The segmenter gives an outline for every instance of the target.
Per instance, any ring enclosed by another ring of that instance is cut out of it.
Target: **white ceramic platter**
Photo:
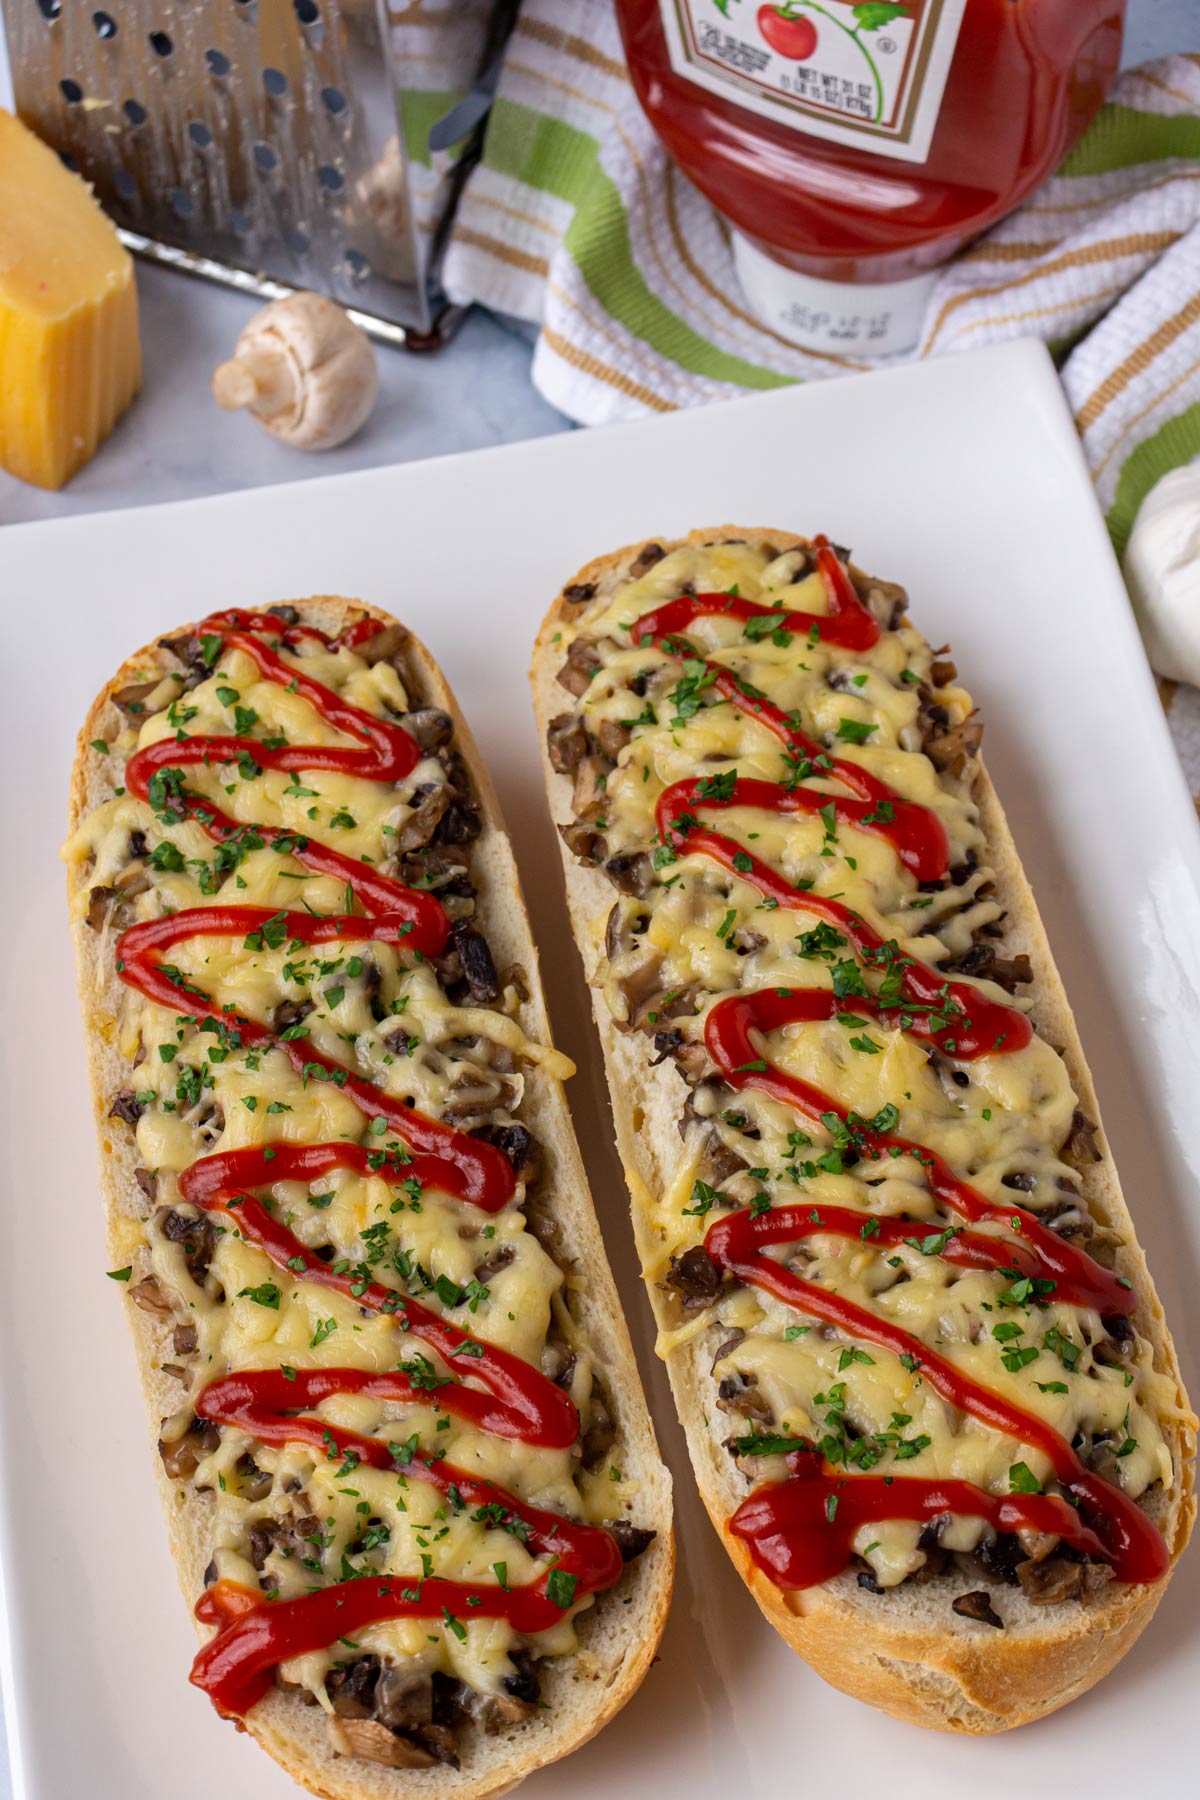
[[[948,639],[987,719],[987,751],[1077,1013],[1109,1134],[1195,1390],[1200,1334],[1200,1203],[1195,1180],[1200,1083],[1200,836],[1051,364],[1039,346],[1014,346],[565,439],[194,502],[0,530],[4,879],[0,883],[5,1135],[0,1262],[0,1525],[5,1633],[0,1648],[15,1792],[21,1800],[198,1800],[216,1794],[283,1800],[297,1790],[186,1681],[194,1640],[165,1546],[120,1288],[106,1280],[92,1133],[58,852],[75,733],[93,693],[128,651],[217,605],[262,603],[324,590],[369,598],[411,622],[442,660],[494,770],[524,873],[561,1043],[581,1064],[571,1094],[597,1200],[677,1486],[682,1569],[660,1659],[632,1704],[590,1747],[528,1783],[528,1800],[610,1800],[618,1792],[668,1800],[776,1800],[796,1792],[900,1800],[959,1800],[973,1794],[1121,1796],[1151,1770],[1160,1795],[1182,1794],[1191,1778],[1200,1642],[1195,1626],[1200,1551],[1193,1552],[1143,1641],[1102,1688],[1041,1726],[987,1742],[944,1739],[896,1723],[827,1688],[776,1639],[731,1571],[698,1504],[636,1279],[626,1205],[541,791],[525,673],[535,626],[560,584],[587,558],[630,541],[721,522],[827,532],[869,568],[908,585],[915,619],[937,644]]]

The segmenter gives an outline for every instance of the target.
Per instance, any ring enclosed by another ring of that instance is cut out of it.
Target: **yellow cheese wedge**
[[[57,490],[90,458],[139,389],[141,373],[136,294],[132,261],[86,184],[16,118],[0,110],[0,465],[27,482]]]

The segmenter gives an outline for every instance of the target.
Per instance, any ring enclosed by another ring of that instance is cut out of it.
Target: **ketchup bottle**
[[[939,264],[1013,208],[1057,165],[1097,112],[1119,63],[1124,0],[785,0],[615,0],[632,80],[642,107],[674,160],[731,224],[737,274],[752,309],[776,332],[809,349],[887,354],[913,347]]]

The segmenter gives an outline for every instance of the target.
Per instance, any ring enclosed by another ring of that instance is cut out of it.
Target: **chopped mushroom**
[[[272,1030],[278,1033],[283,1033],[301,1024],[314,1011],[314,1003],[310,1001],[293,1001],[289,1000],[279,1003],[270,1011],[269,1020]]]
[[[591,822],[601,819],[608,804],[606,789],[608,777],[612,767],[608,758],[596,754],[583,759],[576,772],[572,797],[572,808],[577,818]]]
[[[593,1388],[588,1426],[581,1440],[581,1456],[584,1466],[589,1469],[595,1468],[608,1454],[616,1440],[616,1426],[608,1409],[597,1389]]]
[[[1070,1131],[1062,1147],[1061,1155],[1076,1164],[1083,1162],[1094,1162],[1100,1160],[1102,1154],[1098,1141],[1098,1126],[1077,1106],[1072,1115]]]
[[[665,557],[666,552],[662,546],[656,542],[649,542],[644,545],[630,564],[627,577],[632,580],[641,577]]]
[[[1062,1556],[1055,1556],[1042,1561],[1026,1560],[1017,1565],[1016,1574],[1025,1597],[1035,1605],[1057,1604],[1081,1596],[1084,1582],[1084,1564],[1069,1560]]]
[[[1017,1585],[1017,1568],[1025,1554],[1015,1534],[1001,1533],[981,1540],[974,1553],[976,1561],[981,1565],[986,1575],[1009,1585]]]
[[[595,673],[601,666],[600,655],[594,644],[587,638],[577,637],[569,648],[566,661],[557,676],[558,683],[576,697],[582,696],[587,690]]]
[[[112,700],[119,709],[133,716],[140,716],[146,712],[145,700],[160,685],[161,677],[155,677],[146,681],[127,684],[112,694]]]
[[[600,750],[606,755],[615,759],[621,750],[630,740],[632,734],[629,727],[611,719],[602,719],[596,727],[596,736]]]
[[[536,1706],[540,1698],[541,1687],[534,1660],[529,1651],[513,1650],[508,1654],[515,1672],[503,1678],[503,1685],[506,1692],[530,1706]]]
[[[90,889],[88,899],[87,923],[92,930],[98,932],[103,928],[107,915],[110,902],[116,898],[116,888],[109,886],[97,886]]]
[[[664,958],[664,952],[648,945],[643,953],[630,969],[618,978],[615,985],[625,1000],[629,1026],[640,1027],[646,1023],[645,1014],[651,1000],[661,992],[661,971]]]
[[[407,642],[410,635],[406,627],[397,621],[391,621],[366,640],[355,646],[355,654],[370,665],[383,661],[391,661]]]
[[[1027,984],[1033,980],[1033,969],[1028,955],[1021,954],[1011,958],[1001,958],[990,944],[976,943],[963,953],[941,965],[944,971],[964,974],[988,979],[996,983],[1010,993],[1014,993],[1018,985]]]
[[[174,1439],[159,1438],[158,1449],[166,1473],[171,1480],[185,1480],[195,1475],[200,1461],[215,1451],[220,1445],[220,1428],[209,1420],[193,1417],[186,1431]]]
[[[602,861],[606,848],[605,838],[586,824],[576,822],[559,827],[560,833],[569,851],[585,864],[594,865]]]
[[[631,1562],[644,1553],[657,1535],[654,1530],[638,1527],[625,1519],[610,1523],[606,1528],[616,1541],[624,1562]]]
[[[335,1714],[342,1719],[365,1719],[375,1716],[375,1692],[381,1669],[381,1661],[377,1655],[369,1654],[330,1670],[326,1678],[326,1690]]]
[[[998,1629],[1004,1629],[1004,1622],[992,1606],[989,1594],[985,1589],[964,1593],[953,1600],[952,1609],[956,1614],[988,1625]]]
[[[235,1463],[235,1472],[238,1479],[238,1498],[245,1502],[252,1503],[265,1499],[270,1492],[273,1484],[273,1477],[269,1472],[260,1468],[249,1453],[244,1453]]]
[[[755,1382],[743,1373],[736,1371],[722,1379],[719,1383],[717,1405],[719,1409],[751,1420],[768,1427],[776,1422],[774,1413]]]
[[[539,1143],[523,1124],[515,1123],[486,1126],[478,1129],[472,1135],[494,1145],[507,1157],[518,1180],[529,1186],[537,1179],[541,1169],[542,1155]]]
[[[153,1316],[163,1319],[173,1316],[174,1308],[172,1302],[163,1289],[156,1276],[150,1275],[133,1285],[128,1291],[130,1300],[142,1310]]]
[[[160,1208],[155,1215],[154,1224],[168,1241],[182,1245],[189,1274],[196,1283],[204,1283],[215,1249],[215,1233],[210,1219],[203,1214],[190,1214],[174,1208]]]
[[[500,986],[490,949],[482,933],[467,920],[461,918],[453,924],[449,943],[435,964],[439,980],[448,997],[457,1002],[469,998],[477,1004],[493,1005],[500,998]],[[401,1039],[407,1038],[401,1030]]]
[[[451,789],[445,785],[425,784],[413,792],[414,810],[400,828],[397,844],[401,853],[408,853],[421,849],[430,842],[452,802]]]
[[[644,896],[653,882],[654,872],[650,856],[644,852],[624,852],[613,856],[604,865],[604,871],[622,893],[639,897]]]
[[[417,743],[420,748],[428,753],[435,751],[449,742],[453,734],[453,721],[450,715],[441,709],[426,707],[402,715],[401,725]]]
[[[676,1290],[686,1308],[691,1309],[708,1305],[717,1296],[721,1283],[720,1273],[707,1251],[701,1244],[688,1249],[680,1258],[672,1257],[670,1270],[666,1278],[666,1285]]]
[[[709,1135],[698,1171],[699,1177],[712,1187],[719,1187],[734,1176],[749,1168],[750,1164],[733,1150],[726,1146],[714,1129]]]
[[[374,1712],[377,1719],[393,1730],[414,1729],[431,1723],[433,1715],[432,1677],[428,1671],[418,1666],[385,1663],[380,1670],[374,1693]]]
[[[454,924],[452,937],[472,999],[478,1003],[492,1005],[498,1000],[500,990],[493,958],[487,942],[482,933],[472,925],[461,921]]]
[[[498,1694],[483,1694],[460,1682],[458,1704],[487,1734],[493,1734],[508,1725],[520,1722],[529,1717],[533,1710],[533,1705],[510,1693]]]
[[[971,716],[951,726],[945,707],[936,706],[930,709],[932,724],[923,746],[924,752],[939,771],[950,774],[955,779],[962,778],[970,761],[978,755],[983,735],[982,722]]]
[[[397,1769],[423,1769],[433,1767],[440,1759],[408,1738],[397,1734],[375,1719],[330,1719],[329,1724],[329,1737],[335,1752],[347,1756],[356,1756]]]
[[[572,775],[589,752],[590,745],[587,731],[581,719],[576,714],[566,713],[552,718],[547,729],[547,751],[552,768],[559,774]]]

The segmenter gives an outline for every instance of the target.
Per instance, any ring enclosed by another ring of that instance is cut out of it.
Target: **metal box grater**
[[[439,340],[438,252],[472,151],[517,0],[104,0],[0,0],[20,117],[89,180],[133,251],[271,299],[295,287],[319,289],[343,303],[374,335],[422,347]]]

